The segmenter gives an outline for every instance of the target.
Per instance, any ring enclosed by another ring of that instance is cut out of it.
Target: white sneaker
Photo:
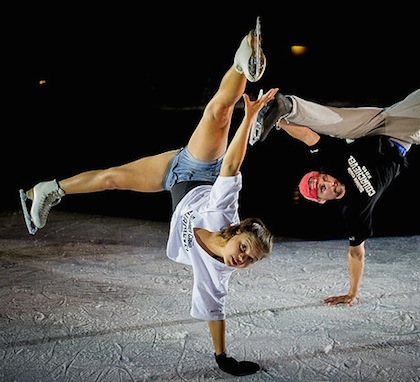
[[[244,37],[238,49],[235,54],[234,61],[235,68],[237,72],[245,75],[250,82],[257,82],[262,76],[266,67],[266,59],[261,47],[262,38],[261,35],[261,26],[259,16],[257,19],[256,28],[248,33],[248,35]]]
[[[44,227],[47,221],[48,215],[52,207],[57,205],[61,200],[65,193],[59,186],[56,180],[41,182],[34,186],[33,188],[26,192],[27,197],[32,200],[32,204],[30,213],[32,221],[36,228],[40,229]]]

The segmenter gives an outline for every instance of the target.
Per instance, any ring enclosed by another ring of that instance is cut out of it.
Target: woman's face
[[[255,248],[249,235],[245,233],[241,233],[232,237],[227,243],[225,247],[223,247],[222,251],[224,262],[226,265],[238,268],[245,268],[259,260],[262,256]]]

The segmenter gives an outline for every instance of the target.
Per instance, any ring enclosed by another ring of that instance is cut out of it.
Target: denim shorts
[[[223,157],[211,162],[206,162],[195,159],[188,150],[187,147],[180,148],[170,162],[164,178],[163,184],[164,190],[170,191],[176,183],[187,181],[200,181],[214,183],[220,172]]]

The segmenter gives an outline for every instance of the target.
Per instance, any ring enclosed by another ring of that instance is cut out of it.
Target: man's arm
[[[258,113],[266,103],[270,101],[279,90],[276,88],[272,88],[264,94],[259,100],[251,101],[247,94],[243,94],[243,98],[245,106],[244,115],[243,119],[227,149],[222,164],[220,174],[222,176],[233,176],[238,174],[246,153],[251,127]]]
[[[356,246],[349,246],[348,251],[348,265],[350,280],[350,284],[348,294],[339,296],[330,296],[323,301],[331,305],[336,305],[342,303],[349,305],[351,305],[357,301],[358,293],[362,278],[364,269],[364,263],[365,253],[364,242]],[[290,123],[285,120],[281,120],[280,124],[281,128],[287,132],[291,136],[299,140],[309,146],[313,146],[319,141],[320,135],[306,126]]]
[[[316,144],[320,139],[320,135],[316,132],[306,126],[293,123],[289,122],[284,119],[282,119],[279,126],[291,136],[294,138],[299,140],[304,143],[308,146],[312,146]]]
[[[350,279],[350,283],[349,290],[347,295],[337,296],[332,296],[325,299],[324,302],[332,305],[336,305],[342,303],[347,305],[351,305],[357,301],[358,296],[358,292],[361,282],[363,274],[364,269],[365,251],[364,242],[363,242],[357,246],[349,246],[348,253],[348,266]]]

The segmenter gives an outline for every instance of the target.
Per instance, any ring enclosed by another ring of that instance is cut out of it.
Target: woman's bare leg
[[[123,165],[101,170],[93,170],[84,172],[58,182],[61,189],[67,194],[76,194],[97,192],[107,190],[128,190],[147,193],[152,192],[158,192],[163,190],[163,182],[165,173],[169,163],[177,150],[167,152],[152,156],[145,157]]]
[[[58,181],[60,188],[67,194],[89,193],[107,190],[129,190],[141,192],[158,192],[163,190],[163,179],[169,163],[175,153],[175,150],[164,153],[139,159],[130,163],[102,170],[87,171],[66,179]],[[206,161],[215,160],[223,155],[227,147],[229,130],[235,105],[242,96],[248,79],[243,74],[239,74],[232,66],[224,76],[218,90],[206,107],[199,123],[188,142],[188,149],[196,159]]]
[[[102,170],[93,170],[84,172],[58,182],[61,189],[67,194],[75,194],[97,192],[107,190],[129,190],[141,192],[158,192],[163,190],[163,182],[166,169],[176,150],[139,159],[130,163]],[[247,83],[245,75],[237,72],[233,65],[224,76],[216,93],[205,108],[203,115],[188,143],[188,149],[197,160],[208,161],[217,159],[223,155],[227,147],[229,130],[235,105],[242,96]]]
[[[241,42],[235,54],[234,63],[228,70],[223,77],[217,91],[204,110],[203,115],[188,143],[188,150],[196,159],[204,161],[212,161],[218,159],[225,153],[228,144],[229,132],[234,109],[236,104],[242,96],[245,90],[248,79],[253,82],[257,82],[264,72],[265,68],[265,58],[261,48],[261,37],[259,33],[259,19],[257,19],[257,24],[256,28],[248,33]],[[255,76],[250,75],[248,68],[251,58],[254,63],[257,59],[261,66]]]
[[[162,191],[164,178],[168,166],[177,150],[139,159],[130,163],[101,170],[95,170],[87,171],[59,181],[55,180],[40,182],[28,191],[19,190],[27,226],[30,233],[34,234],[36,230],[45,226],[50,209],[59,202],[64,195],[98,192],[108,190],[129,190],[148,193]],[[235,54],[234,63],[225,74],[216,93],[208,104],[198,125],[192,135],[188,143],[189,150],[196,159],[204,161],[212,161],[221,157],[227,149],[229,130],[235,105],[242,96],[245,90],[247,79],[253,82],[257,82],[265,70],[265,57],[262,52],[259,28],[259,19],[257,19],[257,28],[245,36]],[[31,210],[29,214],[26,204],[27,200],[32,200]]]
[[[141,192],[158,192],[163,190],[163,184],[165,173],[170,162],[177,150],[173,150],[161,154],[145,157],[123,165],[101,170],[94,170],[83,172],[71,177],[59,181],[53,180],[39,183],[26,192],[19,190],[25,220],[29,233],[34,234],[46,225],[47,219],[51,208],[60,202],[62,197],[67,194],[74,194],[89,193],[110,190],[129,190]],[[26,204],[28,199],[32,201],[30,213]]]
[[[227,147],[229,130],[235,105],[242,96],[245,90],[247,80],[245,76],[237,72],[233,65],[224,76],[216,93],[207,105],[203,113],[201,120],[193,133],[188,143],[188,150],[196,159],[204,161],[211,161],[220,158],[225,152]]]

